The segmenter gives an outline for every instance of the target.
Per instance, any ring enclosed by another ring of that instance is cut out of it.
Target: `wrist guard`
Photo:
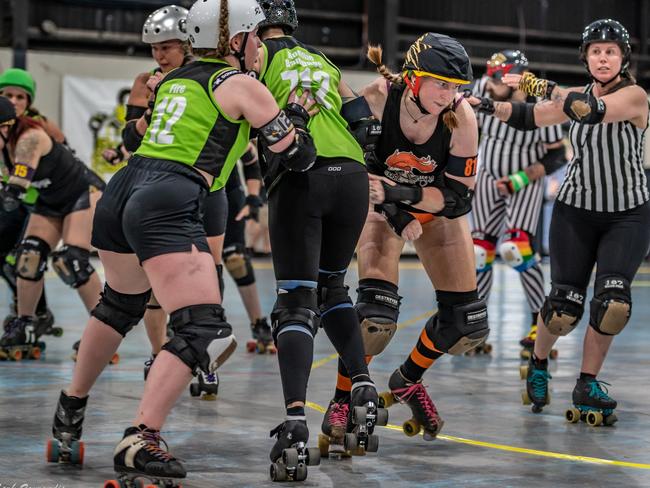
[[[538,78],[532,73],[526,71],[523,75],[519,83],[518,88],[526,94],[530,96],[539,97],[550,99],[552,91],[558,85],[554,82],[549,80]]]
[[[423,197],[423,191],[421,186],[409,186],[398,184],[394,186],[388,184],[382,181],[382,185],[384,190],[384,202],[388,203],[393,202],[399,202],[411,205],[419,203]]]
[[[395,203],[386,203],[374,206],[375,212],[380,213],[386,220],[391,229],[400,237],[403,230],[411,221],[415,220],[415,217],[405,210],[398,208]]]
[[[482,97],[479,104],[473,107],[476,112],[483,113],[490,115],[494,114],[495,110],[494,101],[491,99],[486,97]]]
[[[518,172],[510,175],[509,174],[508,179],[509,179],[508,188],[511,194],[516,192],[520,190],[529,184],[530,180],[526,172],[522,170]]]

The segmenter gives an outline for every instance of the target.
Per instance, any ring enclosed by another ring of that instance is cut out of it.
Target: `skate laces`
[[[392,393],[396,395],[400,401],[407,402],[414,396],[419,406],[421,406],[427,419],[429,419],[433,423],[437,423],[438,419],[438,412],[433,402],[427,393],[426,388],[421,382],[417,382],[408,387],[392,390]]]
[[[552,378],[550,374],[547,370],[535,368],[532,368],[530,377],[528,381],[532,384],[534,395],[537,397],[541,397],[546,395],[548,380]]]
[[[146,443],[143,447],[147,452],[156,458],[164,462],[168,462],[175,459],[168,451],[168,445],[161,436],[159,431],[156,431],[148,429],[142,429],[139,434],[142,440],[146,442]],[[160,442],[164,443],[165,449],[160,448]]]
[[[602,385],[612,386],[608,383],[603,381],[595,380],[595,379],[589,383],[590,389],[589,396],[596,399],[608,401],[612,401],[611,397],[608,396],[608,389]]]
[[[334,402],[331,406],[328,417],[328,421],[330,425],[337,426],[343,426],[347,425],[347,419],[349,411],[349,407],[348,402],[342,401],[340,402]]]

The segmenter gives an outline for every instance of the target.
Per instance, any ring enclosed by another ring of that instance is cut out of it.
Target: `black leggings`
[[[314,168],[305,173],[287,172],[269,196],[269,227],[273,261],[276,279],[280,283],[299,283],[302,287],[316,288],[320,274],[326,276],[336,276],[342,281],[351,260],[368,212],[368,179],[366,169],[358,163],[344,160],[319,161]],[[277,335],[278,356],[286,405],[296,401],[305,401],[307,386],[313,353],[313,341],[310,334],[293,330]],[[332,313],[323,316],[321,323],[348,368],[367,375],[360,329],[357,316],[350,302],[343,304]]]
[[[550,253],[551,279],[554,284],[569,285],[581,289],[587,288],[593,267],[597,265],[596,278],[609,275],[619,275],[632,282],[637,271],[648,250],[650,243],[650,201],[624,212],[599,212],[583,210],[556,201],[553,211],[550,229]]]

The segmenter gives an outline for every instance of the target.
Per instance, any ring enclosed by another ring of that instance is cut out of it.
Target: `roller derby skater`
[[[84,458],[84,443],[80,441],[85,410],[88,400],[88,396],[81,398],[69,396],[62,390],[57,406],[54,418],[52,429],[54,439],[48,440],[46,457],[48,462],[53,463],[64,463],[76,465],[82,465]]]
[[[329,404],[324,416],[321,427],[322,432],[318,435],[318,446],[322,457],[333,459],[340,459],[344,457],[350,457],[350,452],[345,449],[345,435],[348,429],[348,422],[350,414],[350,402],[349,398],[342,398],[340,399],[332,399]]]
[[[33,359],[40,359],[45,346],[44,342],[37,340],[40,338],[35,334],[33,319],[31,316],[20,316],[12,318],[4,329],[4,333],[0,339],[0,360],[8,360],[19,361],[24,358]]]
[[[526,390],[522,392],[522,403],[525,405],[532,405],[532,413],[538,413],[542,412],[544,406],[549,405],[551,399],[548,385],[549,381],[552,377],[548,371],[548,359],[540,360],[533,354],[529,359],[528,364],[520,367],[520,378],[526,381]]]
[[[593,376],[586,374],[581,374],[577,381],[572,394],[573,408],[568,409],[565,414],[567,421],[571,423],[576,423],[581,419],[591,426],[598,426],[602,425],[609,426],[613,425],[618,419],[614,411],[617,406],[617,402],[609,396],[606,386],[610,386],[607,382],[599,381]]]
[[[643,167],[643,155],[649,115],[646,91],[636,83],[629,70],[631,48],[629,35],[624,26],[611,18],[591,22],[583,31],[579,57],[592,80],[584,87],[561,88],[554,82],[538,78],[531,74],[504,74],[503,83],[533,96],[540,96],[549,100],[534,104],[515,104],[494,101],[493,112],[502,121],[526,129],[565,122],[570,122],[569,136],[573,149],[573,156],[554,205],[550,228],[551,289],[541,309],[534,349],[534,359],[546,360],[558,338],[573,332],[583,315],[590,278],[595,267],[594,291],[590,305],[589,322],[584,339],[579,385],[574,393],[579,405],[602,407],[606,411],[587,414],[595,423],[611,415],[610,408],[616,405],[596,381],[614,337],[623,331],[631,317],[632,301],[631,285],[650,244],[650,196]],[[612,182],[608,168],[626,168],[621,177]],[[584,413],[576,406],[580,414],[570,411],[572,421]],[[602,151],[604,147],[617,147],[614,151]],[[583,105],[587,110],[572,110]]]

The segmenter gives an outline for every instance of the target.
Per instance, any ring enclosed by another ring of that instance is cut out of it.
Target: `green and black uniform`
[[[306,308],[314,308],[316,300],[316,287],[320,289],[318,296],[322,325],[336,348],[356,375],[367,375],[368,371],[363,357],[364,353],[357,316],[343,284],[344,278],[365,221],[368,209],[368,179],[361,149],[347,129],[347,123],[340,114],[342,102],[338,89],[342,73],[323,54],[289,36],[263,40],[264,55],[260,79],[269,89],[281,108],[285,107],[290,94],[296,87],[298,96],[307,88],[318,103],[319,112],[311,118],[308,125],[316,147],[318,157],[313,167],[305,172],[292,172],[282,168],[265,168],[265,181],[269,190],[269,224],[273,262],[278,288],[286,291],[276,303],[273,314],[281,318],[286,296],[292,296]],[[311,351],[310,344],[304,342],[317,332],[307,323],[279,323],[274,319],[285,402],[305,401],[311,358],[305,351]]]
[[[93,230],[93,245],[99,249],[123,253],[136,253],[141,261],[163,254],[187,251],[194,245],[201,251],[209,252],[202,219],[204,199],[208,192],[218,190],[224,186],[237,160],[244,152],[249,138],[250,126],[246,120],[233,120],[221,111],[213,95],[214,89],[227,78],[239,72],[223,61],[202,59],[171,71],[157,89],[151,122],[138,149],[123,168],[112,178],[97,208]],[[210,189],[203,177],[192,168],[200,169],[215,177]]]

